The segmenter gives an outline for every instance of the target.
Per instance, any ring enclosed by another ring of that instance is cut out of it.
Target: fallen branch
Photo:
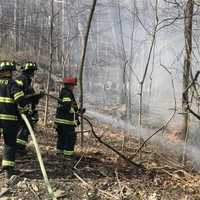
[[[144,166],[141,164],[136,163],[131,160],[127,157],[125,156],[114,148],[108,144],[101,140],[101,139],[96,133],[94,130],[93,125],[88,118],[84,115],[83,118],[86,122],[87,121],[91,128],[91,132],[92,132],[94,136],[98,141],[99,142],[105,146],[110,149],[121,157],[128,162],[133,165],[139,168],[143,168]]]
[[[76,131],[77,134],[82,133],[90,133],[90,130],[84,130],[83,132],[80,130]]]

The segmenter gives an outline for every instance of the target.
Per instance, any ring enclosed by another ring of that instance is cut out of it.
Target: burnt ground
[[[55,151],[56,137],[56,133],[52,127],[45,129],[39,124],[36,129],[37,136],[47,172],[51,185],[58,199],[69,200],[152,200],[171,200],[175,199],[186,200],[196,200],[200,199],[200,177],[198,173],[188,169],[182,169],[173,159],[174,155],[165,153],[164,156],[162,150],[158,146],[149,144],[147,145],[142,153],[142,162],[145,168],[138,168],[125,161],[102,144],[98,143],[91,133],[86,133],[84,137],[84,144],[82,149],[80,146],[80,134],[78,138],[76,149],[77,154],[83,157],[79,160],[68,160],[57,156]],[[44,184],[42,176],[32,143],[30,142],[28,147],[29,153],[23,157],[17,157],[16,164],[16,168],[20,173],[10,186],[8,191],[3,194],[0,199],[5,200],[26,200],[51,199],[48,194]],[[127,156],[133,155],[138,146],[138,141],[129,135],[128,141],[122,150],[122,144],[124,133],[120,130],[113,130],[109,125],[93,123],[97,134],[101,135],[103,140],[117,149]],[[0,185],[3,186],[4,180],[1,173]],[[133,160],[137,162],[138,157]]]

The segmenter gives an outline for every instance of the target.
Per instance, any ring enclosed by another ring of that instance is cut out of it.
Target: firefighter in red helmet
[[[60,92],[59,97],[62,101],[63,103],[58,102],[58,104],[55,121],[56,129],[58,134],[57,145],[57,151],[59,155],[63,155],[67,157],[73,157],[74,153],[74,147],[76,142],[76,138],[75,127],[79,125],[80,123],[77,116],[78,108],[73,92],[74,88],[77,84],[77,77],[68,76],[63,78],[63,87]]]

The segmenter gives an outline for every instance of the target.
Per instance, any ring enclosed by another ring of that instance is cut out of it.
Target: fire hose
[[[33,130],[28,119],[27,118],[25,114],[21,114],[21,116],[25,123],[29,131],[35,148],[37,157],[38,159],[41,170],[44,180],[46,186],[49,194],[53,200],[57,200],[57,199],[53,191],[49,182],[48,178],[44,165],[42,157],[40,151],[35,135]]]
[[[39,162],[40,167],[44,180],[46,186],[49,194],[53,200],[57,200],[57,199],[53,191],[49,182],[48,178],[43,161],[40,151],[38,143],[33,130],[28,119],[25,114],[21,113],[21,116],[25,123],[29,131],[35,148],[37,157]],[[93,126],[89,119],[85,116],[82,115],[84,114],[76,113],[85,120],[89,125],[94,136],[98,141],[117,154],[125,160],[137,167],[144,167],[140,164],[138,164],[129,159],[121,153],[114,148],[108,144],[102,141],[100,137],[95,133]],[[56,100],[61,103],[63,103],[62,100],[52,95],[45,93],[43,94]]]

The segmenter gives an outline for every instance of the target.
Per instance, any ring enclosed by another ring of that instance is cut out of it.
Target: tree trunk
[[[48,75],[47,88],[47,94],[49,94],[50,85],[51,77],[52,70],[53,58],[53,30],[54,32],[53,28],[54,14],[54,0],[52,0],[51,3],[51,22],[50,27],[51,25],[50,30],[50,58],[49,71]],[[47,95],[46,100],[45,111],[44,124],[45,128],[47,124],[48,110],[49,100],[49,96]]]
[[[91,9],[89,18],[87,24],[86,31],[83,42],[83,49],[81,58],[80,71],[79,79],[80,83],[80,107],[82,110],[83,106],[83,72],[86,54],[86,50],[89,36],[89,33],[91,25],[92,20],[96,5],[97,1],[98,0],[93,0],[92,8]],[[81,146],[83,146],[83,117],[81,117]]]
[[[192,25],[193,11],[194,1],[192,0],[188,0],[186,4],[185,12],[185,16],[184,20],[185,28],[184,32],[185,40],[185,54],[183,70],[183,91],[185,91],[189,84],[189,75],[191,63],[192,44]],[[188,106],[189,98],[189,92],[188,90],[182,94],[182,101],[183,119],[183,125],[182,130],[181,139],[185,140],[187,139],[188,125],[188,121],[189,115],[187,107]],[[183,161],[185,164],[186,157],[184,152],[183,157]]]
[[[18,45],[17,44],[18,40],[17,33],[18,35],[17,26],[17,6],[18,8],[17,4],[17,0],[15,0],[14,3],[14,42],[15,50],[18,51]]]
[[[62,9],[61,18],[61,38],[62,36],[61,43],[61,64],[63,72],[62,73],[63,79],[65,75],[65,59],[64,55],[65,49],[65,38],[64,40],[65,33],[64,35],[65,31],[65,10],[64,1],[61,5],[61,11]]]

